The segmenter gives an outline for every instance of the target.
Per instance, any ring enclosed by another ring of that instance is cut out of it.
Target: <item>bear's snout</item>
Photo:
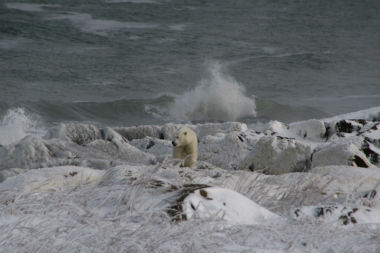
[[[176,146],[176,145],[175,141],[172,141],[172,145],[175,146]]]

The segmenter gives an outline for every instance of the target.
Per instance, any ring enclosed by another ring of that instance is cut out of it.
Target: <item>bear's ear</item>
[[[184,135],[187,135],[187,132],[184,132]]]

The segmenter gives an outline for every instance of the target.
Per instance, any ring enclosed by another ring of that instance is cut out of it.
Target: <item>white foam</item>
[[[0,122],[0,145],[7,145],[18,141],[30,134],[34,134],[41,135],[43,130],[37,128],[38,122],[34,120],[32,116],[27,115],[24,110],[25,109],[19,108],[14,108],[16,109],[11,109],[7,111],[7,112],[3,117]]]
[[[187,92],[182,95],[176,97],[174,103],[170,107],[169,114],[176,120],[211,120],[234,121],[244,117],[252,117],[256,116],[256,110],[255,99],[246,95],[245,88],[240,84],[231,76],[223,72],[222,66],[216,62],[212,62],[208,67],[209,77],[201,80],[199,85],[194,89]]]
[[[6,3],[5,6],[10,9],[14,9],[27,12],[40,12],[44,11],[43,7],[56,7],[60,5],[50,5],[42,4],[24,3]]]
[[[85,13],[70,13],[68,14],[56,16],[50,19],[55,20],[68,20],[75,26],[84,32],[93,33],[99,35],[106,35],[108,32],[123,29],[145,29],[154,28],[158,26],[157,24],[152,24],[136,22],[124,22],[112,20],[96,19],[90,15]]]
[[[25,48],[25,44],[26,44],[33,41],[32,40],[21,38],[15,38],[11,39],[0,39],[0,49],[8,50],[12,50],[16,48],[20,49]]]
[[[373,107],[368,109],[362,110],[355,112],[348,113],[335,116],[329,118],[323,119],[324,121],[328,122],[340,120],[357,119],[371,120],[374,118],[379,117],[380,113],[380,106],[376,107]]]
[[[152,0],[105,0],[106,3],[131,3],[142,4],[153,3],[155,4],[158,3]]]
[[[187,24],[173,24],[168,26],[170,27],[169,28],[174,31],[184,31],[187,26]]]

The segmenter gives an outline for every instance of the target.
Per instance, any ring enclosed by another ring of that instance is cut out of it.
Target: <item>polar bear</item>
[[[173,158],[181,159],[185,159],[182,165],[185,167],[193,167],[196,162],[198,155],[198,142],[196,134],[194,131],[187,127],[182,127],[176,135],[174,140],[172,141],[173,149]]]

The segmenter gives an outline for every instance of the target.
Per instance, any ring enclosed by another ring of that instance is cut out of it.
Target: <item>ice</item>
[[[374,117],[380,110],[375,108],[355,115],[361,115],[366,119],[338,117],[285,124],[277,121],[270,122],[263,131],[258,132],[239,122],[188,124],[199,136],[199,160],[194,168],[180,167],[178,161],[171,158],[171,139],[182,124],[169,123],[161,126],[107,127],[81,123],[63,123],[48,129],[44,136],[28,132],[22,137],[0,147],[0,170],[2,177],[0,187],[0,252],[262,252],[380,252],[380,171],[378,158],[380,147],[378,135],[379,119]]]

